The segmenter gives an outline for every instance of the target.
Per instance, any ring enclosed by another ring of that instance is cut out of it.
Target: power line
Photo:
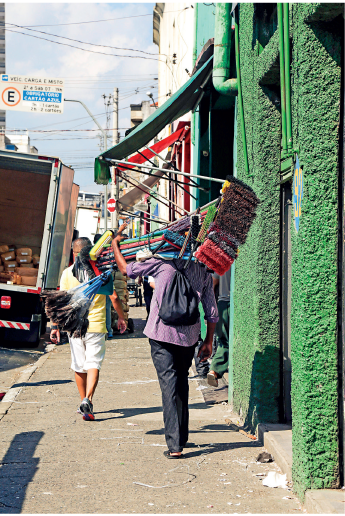
[[[41,127],[45,127],[50,126],[48,127],[55,125],[59,125],[63,123],[66,123],[80,120],[85,119],[91,120],[89,116],[84,116],[86,117],[81,117],[74,119],[69,120],[60,122],[52,123],[44,125],[36,126],[33,128],[32,129],[28,128],[26,129],[30,131],[30,130]],[[100,117],[105,116],[104,112],[96,115],[93,115],[97,118]]]
[[[55,41],[45,38],[31,34],[22,33],[22,32],[9,29],[5,29],[6,31],[31,37],[38,39],[43,40],[60,45],[81,50],[81,51],[98,54],[114,57],[126,58],[141,59],[157,61],[161,61],[160,60],[152,57],[138,56],[122,55],[114,54],[110,54],[98,51],[94,51],[92,50],[86,49],[65,43]]]
[[[159,56],[159,54],[147,52],[142,50],[122,47],[119,47],[107,45],[91,43],[71,38],[50,33],[29,28],[15,24],[9,23],[5,23],[5,25],[10,25],[14,27],[23,29],[54,37],[82,44],[106,48],[109,48],[119,50],[123,50],[142,53],[145,54],[155,56]],[[5,26],[5,30],[8,30]],[[165,55],[164,53],[160,55]]]
[[[132,18],[151,16],[153,16],[152,12],[147,14],[135,15],[133,15],[124,17],[114,18],[110,18],[102,20],[94,20],[82,22],[61,23],[59,24],[45,24],[35,25],[25,26],[25,28],[34,27],[60,26],[77,25],[93,23],[107,22],[110,21],[120,20]],[[165,13],[172,13],[182,11],[180,10],[178,11],[165,11]],[[187,7],[182,10],[185,10],[189,8],[190,7]]]
[[[56,129],[50,130],[41,130],[21,129],[7,129],[6,127],[5,132],[8,133],[6,132],[11,132],[28,131],[38,133],[42,133],[61,132],[65,132],[84,131],[99,131],[99,129],[64,129],[54,130]],[[129,127],[125,127],[121,128],[117,128],[120,130],[127,130],[128,128]]]

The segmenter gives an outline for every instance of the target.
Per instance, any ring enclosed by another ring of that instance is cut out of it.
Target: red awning
[[[186,131],[185,126],[184,128],[179,129],[164,139],[149,147],[152,149],[158,154],[167,148],[173,145],[176,141],[180,139]],[[146,148],[141,154],[136,154],[129,158],[127,162],[132,162],[136,163],[141,164],[155,156],[155,154]],[[147,158],[146,161],[142,154]],[[119,165],[117,168],[122,169]]]

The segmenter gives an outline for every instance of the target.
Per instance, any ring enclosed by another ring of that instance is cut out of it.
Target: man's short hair
[[[85,237],[81,237],[73,241],[73,251],[74,253],[78,253],[82,250],[81,249],[85,247],[85,246],[92,245],[92,244],[89,238]]]
[[[92,243],[96,244],[97,241],[101,238],[102,234],[96,234],[94,237],[94,242]]]

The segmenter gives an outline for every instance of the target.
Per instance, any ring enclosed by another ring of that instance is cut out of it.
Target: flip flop
[[[169,459],[180,459],[184,458],[184,455],[183,454],[179,455],[171,455],[171,454],[169,450],[167,450],[163,452],[164,456]]]
[[[208,373],[207,376],[207,381],[209,385],[214,387],[218,387],[218,380],[216,376],[212,373]]]

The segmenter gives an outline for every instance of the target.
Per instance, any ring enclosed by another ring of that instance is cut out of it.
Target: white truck
[[[69,264],[79,186],[73,183],[74,170],[64,165],[59,158],[8,151],[0,151],[0,245],[10,245],[16,248],[31,248],[33,253],[40,256],[37,276],[30,285],[22,284],[0,283],[0,344],[10,341],[14,343],[25,343],[25,347],[36,347],[46,327],[46,319],[40,294],[43,289],[57,289],[63,271]]]
[[[79,237],[85,237],[89,238],[92,243],[94,242],[94,236],[100,232],[99,227],[101,210],[98,208],[83,206],[77,206],[75,222],[75,229],[79,232]]]

